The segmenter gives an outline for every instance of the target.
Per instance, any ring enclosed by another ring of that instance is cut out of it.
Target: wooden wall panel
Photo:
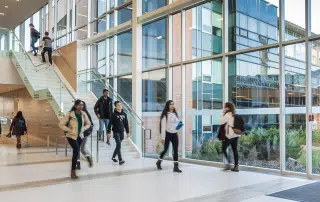
[[[58,49],[59,52],[61,56],[53,56],[53,61],[56,65],[57,67],[69,83],[73,89],[77,92],[77,43],[76,41],[69,44]]]

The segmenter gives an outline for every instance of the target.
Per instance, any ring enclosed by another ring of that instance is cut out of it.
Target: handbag
[[[10,131],[6,136],[7,138],[11,138],[12,136],[12,132]]]
[[[93,130],[93,125],[90,125],[90,129],[89,127],[88,129],[84,131],[84,136],[86,137],[90,135],[91,135],[91,134]]]
[[[218,132],[217,137],[220,141],[224,141],[226,138],[226,133],[225,128],[226,124],[222,124],[219,128]]]

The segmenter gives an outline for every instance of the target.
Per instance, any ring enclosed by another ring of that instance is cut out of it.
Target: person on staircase
[[[42,40],[42,52],[41,50],[42,59],[43,63],[46,63],[45,54],[47,52],[48,52],[48,56],[50,65],[52,65],[52,41],[50,37],[49,36],[49,32],[45,32],[45,35]]]
[[[99,120],[99,126],[98,137],[100,141],[104,127],[104,125],[106,130],[107,130],[110,118],[112,114],[113,109],[112,104],[112,100],[108,95],[109,91],[106,89],[103,90],[103,95],[96,103],[94,107],[94,110]],[[107,136],[107,144],[110,145],[110,136]]]
[[[35,44],[38,40],[40,37],[40,33],[35,29],[33,24],[31,22],[29,25],[30,30],[31,42],[31,47],[35,57],[36,55],[37,57],[37,50],[38,50],[35,46]]]
[[[83,132],[86,130],[90,128],[90,121],[87,115],[83,110],[84,105],[82,101],[77,99],[74,103],[74,105],[70,111],[61,119],[59,126],[61,129],[65,131],[66,137],[69,143],[73,150],[71,176],[72,179],[77,179],[78,177],[76,174],[76,165],[80,150],[80,146],[82,142],[82,140],[84,136]],[[87,159],[90,165],[90,160],[88,157]]]
[[[183,124],[182,121],[179,121],[178,115],[175,108],[174,102],[172,100],[168,100],[166,104],[162,113],[160,117],[160,131],[162,139],[162,144],[164,144],[164,149],[161,154],[156,164],[158,169],[162,170],[161,164],[164,156],[166,154],[169,147],[170,142],[172,143],[173,149],[173,153],[174,167],[173,171],[179,173],[183,172],[179,169],[178,157],[178,153],[179,141],[177,131],[181,128]]]
[[[25,120],[21,111],[18,111],[11,124],[9,129],[12,134],[12,135],[16,136],[17,142],[16,147],[17,149],[21,149],[21,136],[22,136],[27,133],[27,128]]]
[[[83,156],[84,155],[88,161],[89,165],[90,168],[91,166],[92,168],[93,164],[92,156],[88,150],[87,151],[86,145],[88,138],[92,133],[93,127],[93,122],[90,113],[88,112],[86,103],[83,100],[83,111],[85,112],[89,119],[91,124],[89,129],[85,130],[84,133],[84,137],[80,146],[80,150]],[[81,169],[80,158],[80,152],[79,152],[77,164],[76,169],[79,170]]]
[[[124,133],[125,131],[128,137],[129,135],[129,127],[127,115],[122,109],[122,105],[120,101],[117,101],[114,103],[115,107],[114,113],[111,116],[111,118],[108,127],[108,136],[111,137],[111,128],[113,132],[113,139],[114,137],[116,143],[116,147],[113,154],[112,159],[114,162],[118,162],[115,157],[118,156],[119,163],[120,166],[126,162],[122,159],[121,150],[121,142],[123,141],[124,137]]]

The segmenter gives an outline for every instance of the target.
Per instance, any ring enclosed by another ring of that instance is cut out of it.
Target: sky
[[[285,0],[285,18],[286,20],[298,25],[301,27],[305,28],[305,0]],[[320,5],[320,0],[311,0],[311,31],[317,34],[320,34],[320,23],[318,23],[320,15],[319,11]],[[278,7],[279,7],[279,0],[265,0]],[[279,11],[278,14],[279,16]]]

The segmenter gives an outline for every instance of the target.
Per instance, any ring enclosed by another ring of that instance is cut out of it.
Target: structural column
[[[228,28],[228,20],[229,16],[228,5],[229,2],[226,0],[224,1],[223,2],[223,37],[222,50],[224,55],[223,56],[222,60],[223,76],[223,103],[225,103],[229,101],[228,76],[228,57],[224,54],[228,52],[229,45],[228,42],[229,37]]]
[[[133,10],[132,15],[132,101],[133,109],[137,115],[137,116],[142,118],[142,25],[138,23],[137,18],[142,15],[142,0],[134,0],[132,6]],[[140,151],[142,147],[143,135],[143,131],[138,122],[141,120],[133,119],[132,128],[132,134],[135,135],[135,142]]]
[[[312,106],[312,98],[311,67],[311,57],[312,51],[311,49],[312,45],[308,37],[311,36],[311,0],[305,0],[305,14],[306,14],[305,18],[306,32],[305,30],[306,42],[305,41],[306,45],[305,44],[306,49],[305,54],[306,52],[306,87],[307,91],[306,94],[306,154],[307,158],[306,159],[306,173],[308,178],[311,178],[312,172],[312,118]]]
[[[281,44],[284,40],[285,32],[285,0],[280,0],[279,3],[279,12],[280,17],[279,26],[279,40],[280,44],[279,49],[279,57],[280,79],[280,110],[279,114],[280,128],[280,171],[282,174],[285,170],[286,168],[285,164],[286,162],[285,155],[286,157],[285,150],[285,124],[286,126],[285,119],[285,112],[286,114],[285,107],[285,55],[285,47]]]

